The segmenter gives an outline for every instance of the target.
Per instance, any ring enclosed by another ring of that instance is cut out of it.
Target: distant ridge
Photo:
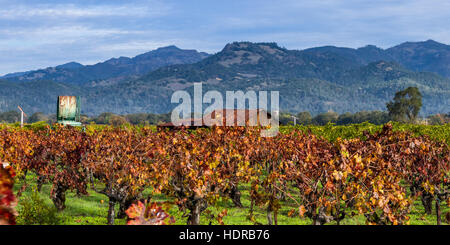
[[[172,46],[163,47],[131,58],[126,57],[112,58],[106,61],[98,63],[94,65],[85,65],[75,62],[71,62],[53,67],[31,71],[8,74],[0,78],[12,81],[26,81],[49,80],[57,82],[62,82],[79,85],[85,84],[90,82],[94,82],[106,84],[114,83],[136,77],[157,69],[163,66],[178,64],[187,64],[197,62],[210,55],[203,52],[198,52],[195,50],[184,50],[172,45]]]
[[[80,64],[71,62],[60,68],[55,67],[26,73],[21,76],[12,77],[4,77],[0,84],[0,111],[14,110],[19,102],[25,110],[32,112],[41,111],[47,113],[54,113],[54,100],[58,94],[76,94],[82,97],[82,113],[91,115],[103,112],[126,113],[136,113],[140,112],[167,113],[176,105],[170,103],[171,94],[178,90],[193,91],[192,86],[194,82],[204,82],[204,91],[213,89],[224,92],[228,90],[251,90],[280,91],[280,110],[294,112],[309,111],[315,114],[331,110],[340,113],[367,110],[385,110],[385,103],[392,99],[396,91],[412,86],[417,86],[423,95],[423,107],[421,113],[425,115],[436,113],[448,113],[450,106],[450,46],[431,40],[421,42],[407,42],[384,50],[371,44],[357,49],[329,46],[297,50],[290,50],[283,48],[272,42],[254,43],[250,42],[235,42],[227,44],[220,52],[210,55],[192,50],[183,50],[173,46],[164,47],[132,58],[125,57],[113,58],[95,65],[80,67]]]

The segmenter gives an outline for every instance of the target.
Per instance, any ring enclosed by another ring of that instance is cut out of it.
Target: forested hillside
[[[307,110],[314,114],[330,111],[339,113],[369,110],[385,110],[386,103],[394,96],[395,92],[411,86],[418,87],[423,95],[422,115],[441,113],[448,113],[450,107],[449,46],[429,40],[425,42],[412,43],[408,42],[385,50],[371,45],[359,49],[343,48],[328,46],[302,50],[289,50],[272,43],[237,42],[228,44],[219,52],[213,55],[192,51],[193,56],[184,60],[184,64],[166,64],[153,71],[138,75],[147,64],[139,63],[147,54],[130,59],[137,65],[132,66],[137,72],[132,75],[128,71],[114,72],[121,67],[129,67],[130,58],[113,59],[97,65],[99,70],[89,74],[100,79],[81,83],[61,81],[48,75],[45,80],[32,80],[28,82],[17,82],[18,77],[30,77],[30,73],[0,82],[0,111],[7,111],[13,109],[19,104],[29,112],[41,111],[45,113],[54,113],[57,95],[80,95],[82,99],[82,113],[91,115],[109,112],[121,114],[138,113],[167,113],[176,105],[169,102],[174,91],[183,90],[193,93],[192,84],[196,82],[203,82],[203,91],[215,89],[222,92],[230,90],[280,91],[280,111],[298,112]],[[169,47],[147,53],[154,58],[158,56],[154,52],[167,54],[166,61],[180,60],[179,53],[174,54],[175,47]],[[64,70],[71,69],[84,74],[76,75],[77,79],[87,74],[82,72],[90,69],[96,71],[96,67],[80,66],[74,63],[65,66]],[[108,64],[114,64],[115,68],[110,70]],[[111,76],[102,81],[101,76]]]

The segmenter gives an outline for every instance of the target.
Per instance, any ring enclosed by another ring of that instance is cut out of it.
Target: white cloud
[[[224,2],[205,0],[188,1],[180,0],[150,0],[146,1],[134,0],[106,0],[99,3],[88,0],[81,0],[68,4],[49,4],[48,0],[40,0],[46,4],[35,4],[0,0],[0,73],[22,70],[31,66],[40,67],[47,65],[57,65],[60,61],[98,62],[112,57],[125,56],[133,56],[162,46],[173,45],[188,49],[195,49],[212,53],[221,50],[226,43],[236,41],[275,42],[290,49],[301,49],[315,46],[330,45],[349,47],[360,47],[370,43],[385,48],[407,41],[418,41],[430,39],[450,44],[450,35],[448,31],[450,2],[445,0],[281,0],[276,2],[261,0],[231,0]]]
[[[100,17],[122,16],[143,17],[158,17],[166,15],[170,9],[170,7],[158,1],[151,1],[151,3],[147,5],[132,4],[118,5],[105,5],[80,6],[73,4],[56,4],[18,5],[13,5],[0,9],[0,19],[22,19],[24,18],[29,19],[38,17],[41,18],[57,19]]]
[[[122,35],[129,34],[139,34],[143,31],[123,30],[115,28],[94,28],[86,26],[78,25],[73,25],[65,26],[61,26],[46,27],[32,28],[23,28],[18,30],[10,29],[6,29],[0,30],[0,35],[20,37],[32,39],[39,37],[43,38],[48,37],[56,37],[59,39],[71,38],[94,37],[101,37],[120,34]]]

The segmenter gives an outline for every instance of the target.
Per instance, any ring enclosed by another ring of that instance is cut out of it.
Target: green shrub
[[[49,125],[47,122],[43,121],[40,121],[36,122],[29,124],[24,125],[25,128],[35,130],[33,131],[37,131],[46,130]]]
[[[33,189],[30,197],[25,197],[21,199],[19,203],[20,207],[18,211],[19,215],[17,218],[17,224],[22,225],[56,225],[60,224],[60,219],[57,214],[57,210],[54,206],[50,206],[46,205],[43,199],[39,196],[39,192],[37,191],[37,187],[33,187]]]

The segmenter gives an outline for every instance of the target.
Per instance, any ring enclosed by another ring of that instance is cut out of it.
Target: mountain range
[[[0,111],[14,110],[19,104],[29,113],[40,111],[46,113],[56,113],[56,95],[78,95],[82,97],[82,113],[92,115],[104,112],[110,112],[122,114],[142,112],[163,113],[169,112],[176,104],[170,104],[171,95],[177,90],[185,90],[192,93],[193,82],[203,82],[203,90],[217,90],[222,92],[233,90],[280,91],[280,110],[294,112],[309,111],[315,114],[331,110],[339,113],[366,110],[385,110],[385,103],[392,99],[396,91],[412,86],[417,86],[423,95],[422,115],[437,113],[446,113],[450,111],[450,46],[431,40],[421,42],[406,42],[387,49],[383,49],[370,45],[356,49],[330,46],[319,47],[300,50],[289,50],[272,43],[233,42],[228,44],[219,52],[213,55],[193,50],[183,50],[173,46],[165,47],[131,58],[123,57],[115,58],[93,65],[85,66],[75,62],[39,70],[15,73],[0,77]]]
[[[1,78],[11,81],[20,81],[24,82],[28,81],[47,80],[77,85],[83,85],[87,83],[98,84],[110,84],[133,79],[164,66],[179,64],[195,63],[209,56],[209,54],[202,52],[198,52],[195,50],[182,50],[173,45],[167,47],[159,48],[153,51],[138,55],[132,58],[126,57],[112,58],[106,61],[92,65],[85,65],[75,62],[71,62],[54,67],[50,67],[33,71],[21,72],[8,74]]]

